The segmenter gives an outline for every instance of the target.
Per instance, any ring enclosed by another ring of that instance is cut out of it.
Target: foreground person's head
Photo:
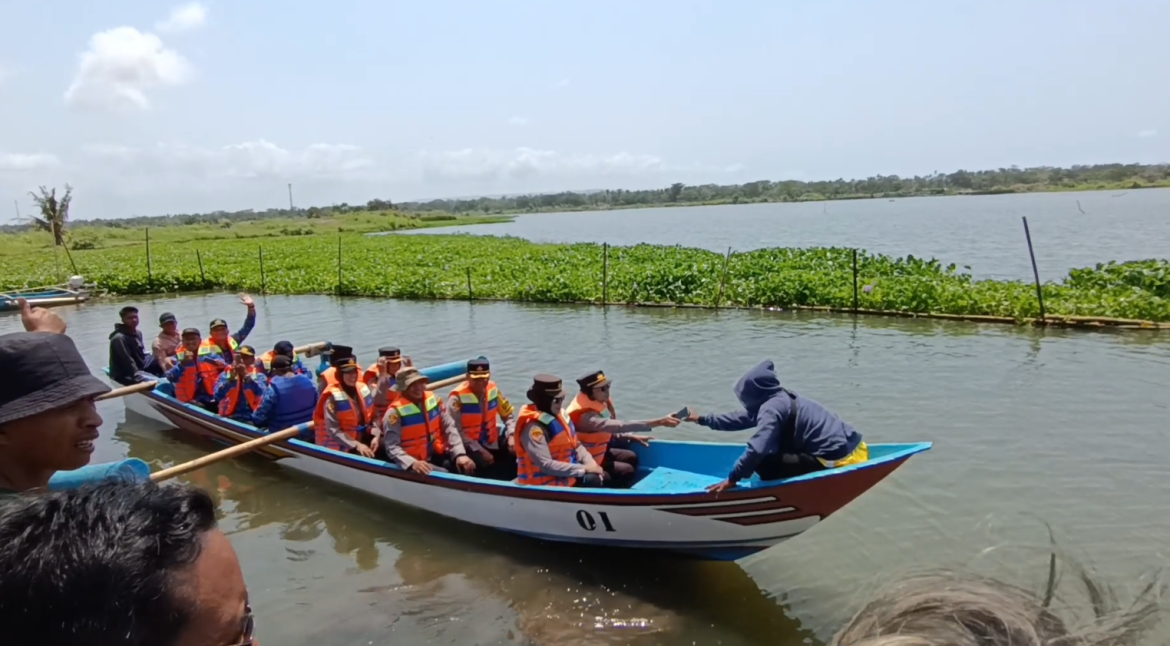
[[[251,644],[253,623],[238,559],[228,539],[216,528],[215,505],[207,493],[189,486],[112,481],[79,489],[15,497],[0,503],[0,633],[6,643],[47,646],[231,646]]]
[[[910,576],[885,587],[854,616],[831,640],[830,646],[1134,646],[1160,618],[1159,586],[1151,583],[1128,607],[1122,608],[1113,592],[1075,565],[1075,576],[1067,577],[1084,583],[1095,618],[1081,622],[1070,613],[1057,611],[1053,606],[1059,578],[1051,569],[1046,592],[1039,594],[1000,581],[969,574],[942,572]]]
[[[111,390],[106,384],[92,375],[72,340],[67,335],[41,332],[25,332],[0,336],[0,429],[0,488],[20,491],[45,486],[54,472],[77,469],[88,464],[102,420],[96,409],[94,397]]]

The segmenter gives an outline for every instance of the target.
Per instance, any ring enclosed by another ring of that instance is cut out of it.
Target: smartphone
[[[672,415],[677,419],[684,420],[692,413],[688,405]]]

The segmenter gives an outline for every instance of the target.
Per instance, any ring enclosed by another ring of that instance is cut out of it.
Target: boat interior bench
[[[649,493],[677,493],[701,491],[711,485],[721,482],[723,478],[695,472],[657,466],[652,469],[648,474],[631,487],[631,490]]]

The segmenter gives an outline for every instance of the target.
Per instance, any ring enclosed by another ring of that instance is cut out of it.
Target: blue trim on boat
[[[625,540],[616,539],[580,538],[565,536],[557,536],[496,528],[500,531],[546,541],[632,549],[666,550],[699,557],[707,560],[728,561],[735,561],[768,549],[776,544],[756,545],[744,545],[740,542],[732,541],[705,541],[681,543],[677,542]],[[776,543],[797,536],[800,532],[787,537],[776,538]]]

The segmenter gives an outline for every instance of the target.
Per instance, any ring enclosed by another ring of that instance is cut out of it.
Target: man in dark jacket
[[[162,371],[154,357],[146,355],[142,334],[138,329],[139,317],[137,307],[127,306],[120,310],[121,323],[115,325],[114,331],[110,334],[109,377],[121,385],[130,385],[146,381],[153,381],[162,376]]]
[[[726,480],[707,489],[712,492],[722,492],[755,473],[764,481],[798,476],[828,468],[863,462],[868,459],[868,451],[861,435],[854,428],[817,402],[781,387],[772,360],[765,360],[746,372],[734,386],[734,393],[744,408],[730,413],[698,415],[692,412],[686,420],[720,431],[737,431],[758,428]]]

